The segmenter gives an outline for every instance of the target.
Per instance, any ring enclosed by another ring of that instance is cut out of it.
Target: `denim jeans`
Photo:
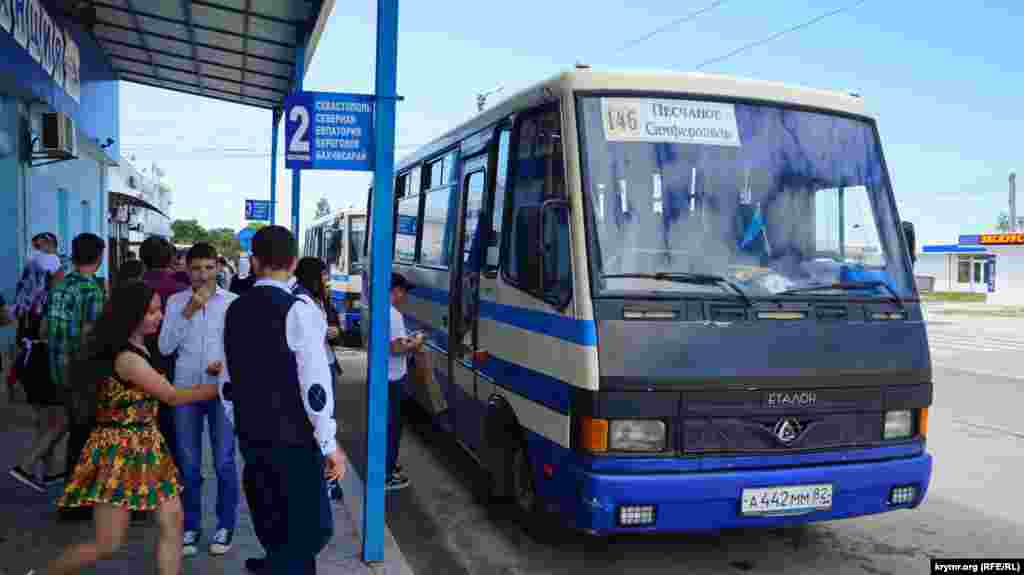
[[[218,485],[216,512],[217,516],[217,528],[235,529],[240,492],[239,477],[235,460],[235,438],[234,431],[226,416],[219,400],[210,400],[176,407],[174,415],[177,459],[184,488],[182,500],[184,512],[184,530],[201,530],[202,518],[202,466],[204,421],[208,424]]]
[[[403,376],[401,379],[389,382],[389,419],[386,433],[387,443],[386,466],[385,470],[387,478],[392,476],[398,459],[402,429],[401,405],[407,376]]]

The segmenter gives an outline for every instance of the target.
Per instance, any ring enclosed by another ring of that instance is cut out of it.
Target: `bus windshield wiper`
[[[642,278],[669,281],[680,283],[699,285],[705,285],[726,286],[735,292],[742,299],[746,306],[751,307],[752,303],[747,294],[737,285],[732,281],[722,276],[711,274],[680,272],[658,272],[656,273],[625,273],[604,275],[603,278]]]
[[[826,290],[837,290],[850,291],[867,289],[872,288],[883,288],[891,294],[892,299],[901,310],[904,309],[904,304],[897,291],[885,281],[865,281],[863,282],[843,282],[828,284],[814,285],[791,289],[776,293],[775,295],[789,295],[807,292]]]

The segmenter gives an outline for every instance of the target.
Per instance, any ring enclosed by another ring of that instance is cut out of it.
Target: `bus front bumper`
[[[577,491],[575,509],[569,513],[574,527],[598,534],[605,533],[683,531],[714,531],[731,528],[774,527],[873,514],[918,507],[926,494],[931,474],[932,456],[926,452],[911,457],[877,462],[836,464],[782,469],[694,473],[634,474],[595,473],[579,468],[575,469]],[[743,490],[803,485],[832,485],[831,506],[827,509],[768,515],[749,515],[741,513],[741,496]],[[892,503],[893,489],[915,487],[915,494],[909,502]],[[633,521],[654,521],[643,525],[623,525],[622,513]]]

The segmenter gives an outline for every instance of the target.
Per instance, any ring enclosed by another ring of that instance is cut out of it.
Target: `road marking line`
[[[998,432],[1020,438],[1024,439],[1024,432],[1019,432],[996,426],[975,423],[959,418],[954,418],[953,421],[967,426],[980,428]]]
[[[998,377],[1019,380],[1024,380],[1024,375],[1020,375],[980,370],[970,369],[946,363],[932,361],[933,366],[948,369],[979,375],[994,377]]]

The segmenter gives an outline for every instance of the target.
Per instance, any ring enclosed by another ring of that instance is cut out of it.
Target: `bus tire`
[[[510,449],[513,496],[512,506],[518,523],[528,537],[541,544],[549,546],[557,545],[568,540],[569,534],[568,528],[562,524],[558,517],[547,511],[537,492],[535,469],[529,457],[526,441],[521,437]]]
[[[519,441],[510,449],[511,462],[510,469],[513,500],[520,513],[526,516],[536,515],[540,508],[538,501],[535,476],[533,466],[529,459],[528,452],[524,441]]]

